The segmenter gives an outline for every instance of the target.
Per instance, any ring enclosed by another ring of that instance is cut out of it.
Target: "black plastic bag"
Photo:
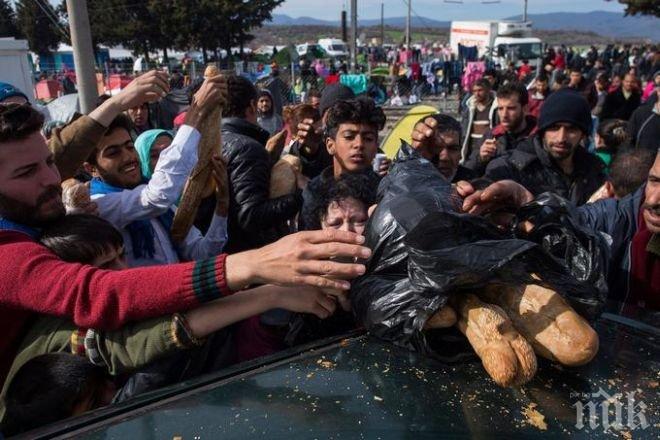
[[[606,253],[602,237],[591,231],[578,227],[570,207],[559,199],[541,197],[521,211],[519,220],[530,219],[542,225],[529,236],[518,237],[515,229],[503,232],[486,219],[459,213],[460,201],[450,185],[430,162],[423,159],[410,147],[404,144],[391,171],[379,187],[379,204],[369,221],[365,235],[373,254],[367,264],[367,274],[353,282],[351,297],[355,316],[372,334],[403,346],[443,358],[446,350],[442,345],[443,337],[434,339],[441,342],[430,347],[422,328],[427,319],[447,302],[449,295],[480,287],[490,282],[531,283],[533,274],[538,274],[548,285],[570,301],[579,313],[591,318],[597,315],[605,299],[604,280]]]

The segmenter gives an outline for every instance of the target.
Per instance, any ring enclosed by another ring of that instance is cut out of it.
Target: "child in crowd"
[[[14,417],[31,413],[28,408],[46,407],[56,401],[45,402],[51,394],[29,394],[22,397],[17,395],[26,385],[12,385],[15,377],[24,382],[26,376],[21,370],[33,359],[44,354],[58,352],[75,354],[107,374],[114,376],[139,370],[152,362],[187,350],[204,346],[208,336],[237,322],[275,308],[285,309],[294,312],[312,313],[324,319],[336,310],[335,299],[326,292],[305,288],[287,288],[269,285],[259,287],[235,293],[182,314],[161,317],[129,325],[117,331],[104,332],[76,327],[70,320],[52,316],[41,316],[34,324],[23,339],[6,381],[2,396],[6,396],[10,389],[14,390],[13,398],[3,397],[0,406],[0,421],[4,405],[15,405],[6,409],[6,421],[12,415],[11,426],[21,427],[28,422],[32,428],[38,425],[28,421],[19,421]],[[126,268],[122,235],[107,221],[91,215],[70,215],[45,230],[40,241],[64,261],[92,265],[100,268],[120,270]],[[41,365],[51,365],[53,369],[37,369],[27,367],[34,382],[45,381],[51,375],[61,374],[60,366],[68,361],[59,359],[55,361],[44,360]],[[57,413],[58,417],[75,415],[76,411],[71,410],[65,414]],[[223,359],[224,365],[213,361],[214,368],[227,365],[228,361]],[[44,414],[43,423],[55,421]],[[97,374],[95,369],[89,368],[90,374]],[[206,357],[216,355],[207,351]],[[63,379],[57,379],[63,384],[68,383]],[[340,301],[347,302],[343,295]],[[65,408],[73,408],[68,403]],[[74,366],[80,362],[72,361]]]
[[[328,180],[339,178],[343,174],[365,174],[370,180],[373,187],[377,187],[379,180],[379,175],[374,172],[372,163],[378,150],[378,132],[385,124],[385,116],[382,110],[369,99],[357,99],[348,101],[338,101],[329,109],[326,117],[325,144],[328,153],[332,156],[333,164],[325,169],[320,175],[311,180],[303,193],[303,205],[299,220],[299,229],[306,230],[320,229],[319,220],[312,214],[311,207],[319,205],[316,200],[321,194],[321,188],[327,185]]]
[[[33,357],[20,368],[7,388],[5,399],[6,403],[5,418],[1,426],[2,433],[9,436],[17,434],[107,405],[111,402],[115,387],[107,372],[102,368],[91,363],[87,359],[73,354],[63,353],[50,353]]]
[[[143,178],[146,180],[150,179],[155,169],[159,158],[162,151],[171,145],[173,140],[173,135],[169,131],[161,129],[150,129],[140,134],[135,141],[135,146],[140,162],[140,166]]]
[[[594,138],[595,146],[595,154],[603,161],[606,166],[606,173],[609,173],[609,168],[618,151],[628,146],[630,141],[630,136],[627,129],[627,122],[622,120],[612,119],[602,122],[598,127]]]

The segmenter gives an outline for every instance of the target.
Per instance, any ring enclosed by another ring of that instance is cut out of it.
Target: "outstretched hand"
[[[161,71],[153,70],[139,76],[132,81],[120,92],[112,98],[119,106],[121,111],[136,107],[148,102],[154,102],[166,96],[170,90],[167,73]]]
[[[351,232],[335,230],[319,230],[317,231],[306,231],[286,236],[276,242],[261,248],[228,256],[226,262],[226,276],[229,287],[233,290],[238,290],[250,284],[264,284],[269,283],[287,286],[297,286],[304,285],[341,290],[351,289],[348,281],[365,273],[366,268],[363,264],[332,261],[340,258],[365,259],[370,257],[371,251],[362,245],[365,237]]]
[[[533,195],[521,185],[511,180],[503,180],[494,183],[482,190],[474,190],[468,182],[458,182],[457,189],[458,193],[465,198],[462,208],[464,212],[477,215],[493,212],[504,207],[509,207],[518,208],[530,202],[534,199]]]
[[[411,135],[412,139],[412,147],[418,151],[422,156],[428,160],[430,160],[440,152],[434,145],[435,131],[438,123],[433,117],[427,117],[422,121],[418,122],[415,126]]]

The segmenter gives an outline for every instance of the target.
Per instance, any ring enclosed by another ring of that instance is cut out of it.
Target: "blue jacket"
[[[619,200],[611,199],[602,200],[592,204],[587,204],[578,208],[579,218],[580,223],[597,231],[605,233],[611,237],[611,249],[609,267],[607,278],[609,289],[609,299],[625,302],[629,292],[629,277],[631,265],[631,247],[632,239],[637,231],[640,206],[644,196],[645,184],[635,192]]]

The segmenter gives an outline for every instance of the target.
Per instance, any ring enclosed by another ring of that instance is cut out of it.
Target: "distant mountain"
[[[643,37],[656,41],[660,41],[660,18],[648,16],[630,16],[626,17],[619,13],[600,11],[594,11],[585,13],[558,13],[536,14],[529,16],[534,28],[546,30],[572,30],[591,31],[609,37]],[[508,18],[520,20],[521,15]]]
[[[534,28],[541,30],[570,30],[591,31],[610,38],[633,37],[641,37],[655,41],[660,41],[660,19],[646,16],[626,17],[617,12],[594,11],[585,13],[551,13],[530,15],[529,19],[534,22]],[[341,20],[321,20],[309,17],[303,17],[293,18],[289,16],[280,14],[274,14],[270,25],[289,26],[305,26],[309,25],[339,27]],[[412,27],[448,28],[451,22],[418,17],[412,17]],[[393,27],[405,27],[405,17],[392,17],[385,19],[385,25]],[[376,19],[359,20],[359,26],[375,26],[380,25],[380,20]],[[521,15],[507,18],[521,20]]]
[[[267,25],[288,26],[325,26],[338,27],[341,25],[340,20],[322,20],[309,17],[301,17],[293,18],[287,15],[279,14],[273,14],[273,20]],[[451,22],[445,21],[440,21],[426,18],[412,17],[411,21],[412,27],[448,28]],[[384,19],[385,26],[398,27],[405,27],[406,17],[392,17]],[[380,25],[380,19],[365,19],[359,21],[359,26],[376,26]]]

